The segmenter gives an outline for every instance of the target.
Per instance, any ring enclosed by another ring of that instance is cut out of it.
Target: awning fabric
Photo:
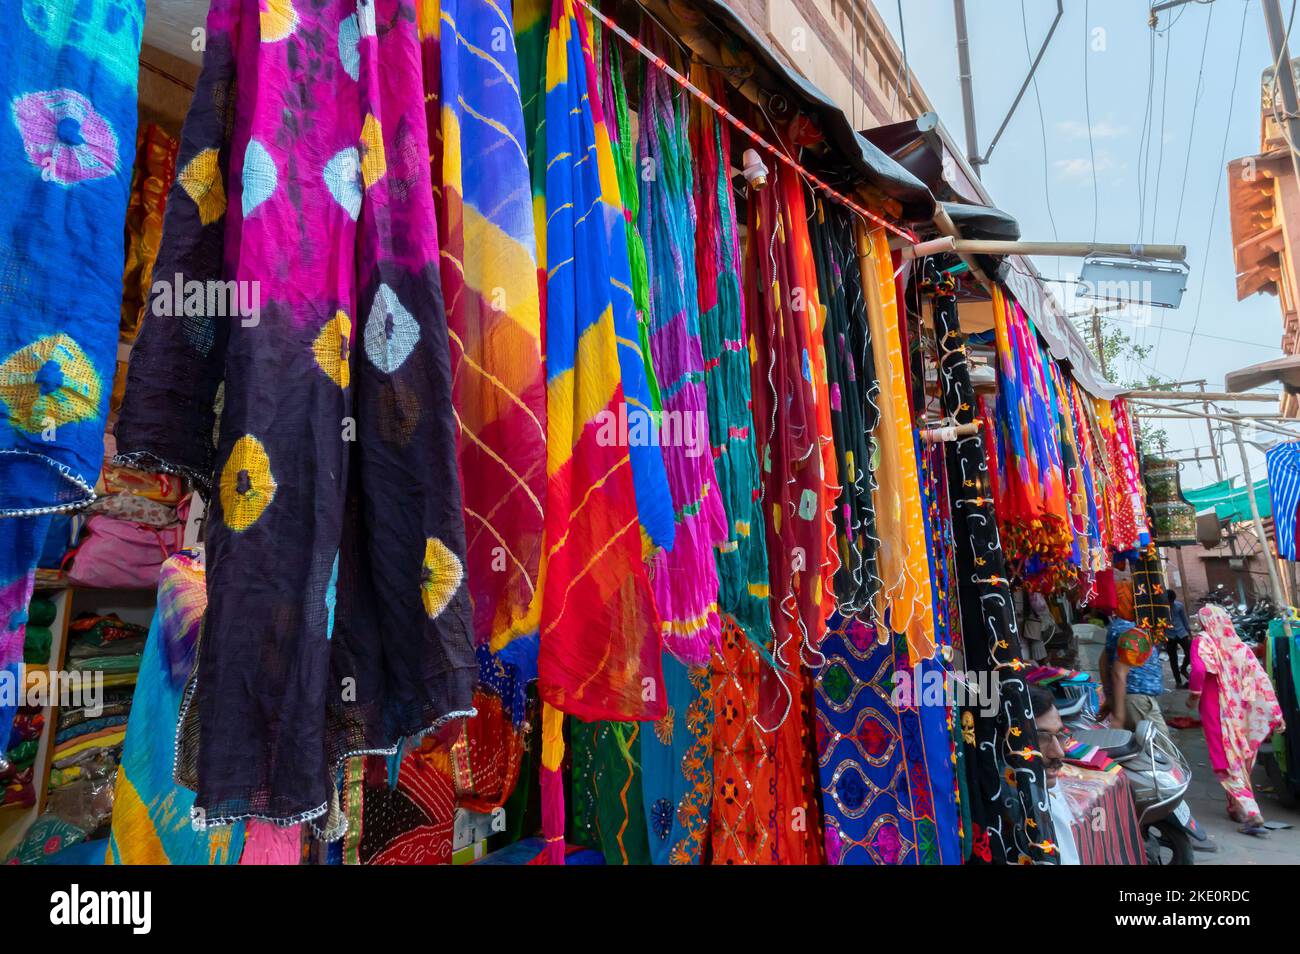
[[[854,174],[900,204],[904,220],[910,223],[931,221],[935,211],[935,201],[928,188],[916,177],[855,131],[844,112],[818,88],[779,59],[765,39],[757,35],[743,19],[723,0],[694,0],[690,7],[706,18],[725,35],[731,34],[752,53],[758,66],[774,76],[798,102],[799,108],[817,121],[818,128],[838,159],[848,160],[849,168],[839,172]],[[769,89],[780,88],[772,84]]]
[[[1220,520],[1230,520],[1236,522],[1247,522],[1253,519],[1245,487],[1237,486],[1236,478],[1193,490],[1183,489],[1183,497],[1201,513],[1213,509]],[[1271,498],[1268,477],[1254,482],[1254,491],[1261,518],[1266,518],[1272,515]]]
[[[936,194],[944,199],[964,199],[945,183],[928,184],[908,169],[924,172],[933,164],[923,160],[919,165],[904,156],[907,168],[888,154],[892,142],[888,134],[880,138],[878,146],[854,129],[844,112],[818,88],[779,58],[764,37],[760,37],[725,0],[692,0],[691,11],[706,18],[731,44],[741,44],[752,56],[757,70],[768,73],[767,77],[756,77],[764,88],[780,89],[795,100],[800,109],[815,119],[826,142],[848,166],[837,169],[846,179],[866,182],[901,205],[903,219],[909,223],[931,222],[936,212]],[[1004,260],[998,278],[1026,312],[1056,360],[1066,363],[1072,376],[1086,392],[1107,401],[1126,390],[1107,382],[1080,334],[1049,293],[1032,262],[1021,256],[1010,256]],[[966,238],[1006,238],[1020,230],[1015,218],[989,205],[950,202],[944,206]],[[897,124],[895,142],[906,134],[905,124]],[[933,145],[932,129],[920,130]]]

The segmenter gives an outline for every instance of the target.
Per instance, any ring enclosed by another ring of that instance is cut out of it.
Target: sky
[[[1280,356],[1281,316],[1277,297],[1259,294],[1237,302],[1229,218],[1226,164],[1259,151],[1261,78],[1272,59],[1260,0],[1198,0],[1161,14],[1153,46],[1146,0],[1064,0],[1065,12],[1037,73],[1037,90],[1029,88],[981,175],[996,204],[1019,219],[1024,240],[1091,241],[1105,242],[1183,243],[1191,270],[1180,309],[1150,309],[1146,319],[1114,318],[1138,342],[1158,345],[1141,366],[1131,362],[1121,369],[1125,380],[1156,373],[1175,381],[1206,378],[1209,390],[1222,390],[1225,372]],[[986,151],[1056,13],[1055,0],[967,0],[976,121],[981,152]],[[956,143],[965,148],[952,0],[900,0],[908,64]],[[1169,436],[1171,457],[1209,452],[1205,423],[1159,422]],[[1080,260],[1037,257],[1037,267],[1047,277],[1078,275]],[[1183,464],[1183,487],[1197,487],[1216,479],[1212,462]],[[872,0],[899,42],[899,0]],[[1227,474],[1241,474],[1238,453],[1229,445]],[[1254,478],[1264,477],[1261,454],[1250,449]],[[1297,17],[1290,53],[1300,55],[1300,21]],[[1283,18],[1292,14],[1294,0],[1282,0]],[[1242,408],[1275,412],[1275,406],[1254,404]],[[1067,309],[1075,313],[1088,305],[1080,299]]]

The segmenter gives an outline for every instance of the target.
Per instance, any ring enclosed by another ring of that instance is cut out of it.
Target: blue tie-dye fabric
[[[21,650],[34,568],[52,513],[77,507],[91,499],[103,455],[103,435],[115,363],[124,256],[124,223],[134,156],[138,64],[145,0],[16,0],[6,6],[5,30],[0,31],[0,91],[7,105],[0,119],[0,177],[6,192],[0,207],[0,471],[0,669],[15,673]],[[0,707],[0,743],[7,738],[14,710]]]

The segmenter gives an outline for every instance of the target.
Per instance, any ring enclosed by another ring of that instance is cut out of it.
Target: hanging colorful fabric
[[[244,823],[209,831],[194,830],[188,820],[195,795],[177,785],[172,776],[175,754],[175,728],[185,686],[194,662],[207,598],[203,565],[194,554],[186,552],[171,557],[163,566],[159,579],[157,608],[140,665],[114,794],[112,823],[106,864],[230,864],[239,861],[244,842]]]
[[[1001,864],[1057,860],[1041,754],[1033,745],[1033,717],[1023,672],[1028,665],[1016,656],[1015,621],[989,480],[989,468],[983,445],[986,435],[984,431],[947,444],[947,464],[960,599],[965,628],[963,635],[965,666],[977,678],[996,679],[996,693],[982,704],[968,704],[960,714],[968,779],[972,860]],[[923,281],[932,299],[944,411],[959,425],[973,422],[975,399],[958,318],[953,281],[931,266]]]
[[[770,626],[768,563],[759,491],[760,485],[751,402],[749,355],[745,339],[740,257],[734,196],[729,173],[730,127],[700,103],[693,103],[690,115],[692,152],[695,156],[696,252],[701,339],[714,468],[727,519],[728,537],[717,548],[720,613],[732,616],[750,640],[761,646],[768,642]],[[712,83],[715,94],[722,96],[723,78],[697,64],[692,74],[699,83]]]
[[[655,864],[698,865],[707,837],[713,791],[713,766],[712,733],[714,718],[712,690],[708,668],[690,668],[671,657],[665,659],[665,682],[669,706],[664,716],[648,726],[641,745],[643,803],[651,859]]]
[[[1266,452],[1266,461],[1276,532],[1276,551],[1283,559],[1297,561],[1297,521],[1300,510],[1300,442],[1291,441],[1276,444]]]
[[[795,667],[806,654],[818,662],[813,646],[821,618],[821,562],[825,546],[825,517],[816,403],[811,354],[814,344],[804,309],[811,307],[816,290],[805,285],[792,244],[791,221],[806,232],[803,219],[784,210],[790,198],[780,183],[793,175],[779,167],[770,171],[768,186],[750,195],[748,236],[745,257],[745,300],[753,383],[753,405],[763,477],[763,501],[771,583],[776,610],[773,614],[774,641],[773,654],[779,667]],[[797,181],[792,194],[802,199]]]
[[[872,436],[880,425],[879,390],[860,272],[854,251],[852,221],[844,209],[819,201],[811,226],[822,300],[827,308],[825,340],[830,388],[830,406],[839,474],[843,485],[834,512],[840,566],[835,578],[834,593],[839,611],[847,616],[873,612],[881,584],[877,564],[878,547],[873,493],[879,488],[875,474],[876,443]]]
[[[584,20],[577,15],[574,0],[556,0],[552,8],[547,60],[546,183],[547,350],[549,399],[547,541],[539,671],[542,697],[553,706],[588,719],[657,718],[666,707],[661,693],[647,693],[645,680],[662,687],[660,623],[641,556],[638,522],[640,496],[633,491],[635,469],[654,475],[653,462],[637,453],[642,449],[653,454],[669,522],[672,513],[658,448],[607,444],[597,438],[601,421],[618,420],[625,401],[646,404],[645,377],[639,352],[624,362],[620,342],[635,341],[621,205],[599,103],[588,97],[593,73]],[[593,161],[577,161],[594,152]]]
[[[875,497],[876,531],[881,542],[878,561],[882,583],[874,622],[906,636],[910,659],[915,663],[932,656],[935,648],[928,567],[917,470],[913,447],[912,424],[904,380],[892,262],[885,230],[877,229],[868,234],[858,223],[857,244],[875,364],[878,372],[880,419],[874,436],[879,449],[879,465],[875,470],[878,486]]]
[[[225,326],[224,391],[208,537],[209,609],[197,673],[182,715],[177,776],[198,789],[199,824],[212,826],[252,816],[283,825],[320,819],[330,809],[335,767],[352,752],[393,751],[401,738],[470,712],[477,667],[472,646],[446,329],[436,266],[438,251],[415,5],[409,0],[278,7],[268,15],[250,0],[242,0],[239,17],[209,22],[208,47],[234,48],[236,87],[224,278],[238,293],[196,328]],[[203,249],[223,203],[212,203],[221,157],[215,151],[193,174],[205,179],[170,205],[192,210],[176,220],[181,249]],[[200,439],[190,435],[177,463],[146,445],[156,420],[143,410],[132,415],[146,441],[122,450],[189,466]],[[212,103],[198,100],[194,135],[220,133]],[[146,380],[126,404],[156,395]],[[192,163],[188,134],[181,176]]]
[[[696,279],[692,157],[687,133],[685,104],[659,68],[644,67],[638,152],[642,173],[640,230],[645,243],[650,283],[650,340],[653,363],[663,402],[658,435],[673,503],[677,531],[672,551],[657,554],[651,570],[656,603],[662,619],[665,648],[687,666],[705,666],[719,638],[718,583],[714,552],[727,538],[726,518],[712,463]]]
[[[467,539],[466,570],[473,604],[476,640],[498,650],[512,639],[537,628],[540,609],[538,582],[546,485],[546,390],[541,350],[536,245],[513,33],[499,43],[503,10],[489,0],[428,0],[420,8],[427,116],[434,147],[432,170],[439,224],[442,289],[447,311]]]
[[[546,236],[539,265],[546,268],[546,315],[548,398],[548,484],[538,689],[543,699],[542,798],[548,856],[552,863],[563,863],[562,712],[588,719],[652,719],[666,712],[660,621],[642,559],[641,528],[657,545],[672,545],[672,504],[659,448],[633,434],[651,425],[649,390],[637,336],[624,214],[585,24],[573,0],[553,0],[545,58],[544,107],[535,117],[546,138],[533,152],[535,220]],[[534,3],[520,3],[515,12],[516,31],[533,57],[541,9]],[[628,437],[613,444],[598,439],[598,428],[613,421]]]
[[[634,865],[651,863],[642,795],[641,764],[641,741],[643,725],[637,722],[584,722],[574,719],[570,725],[570,745],[572,752],[572,789],[574,838],[576,843],[601,850],[608,864]]]
[[[21,18],[13,8],[0,43],[0,87],[9,106],[0,125],[0,169],[8,196],[0,211],[6,278],[0,285],[0,490],[0,678],[15,679],[22,655],[25,613],[33,588],[34,570],[53,514],[89,503],[104,453],[103,435],[114,371],[122,279],[124,228],[136,136],[138,59],[145,13],[143,0],[124,0],[116,5],[94,7],[89,23],[80,4],[24,4]],[[7,740],[14,712],[11,692],[0,704],[0,739]]]
[[[913,668],[903,638],[878,639],[869,625],[834,614],[821,647],[828,660],[817,675],[818,754],[826,832],[826,855],[829,864],[923,865],[960,863],[961,858],[947,706],[943,705],[945,678],[941,663],[930,659]]]
[[[772,755],[776,734],[761,725],[760,687],[764,672],[771,667],[735,620],[726,615],[722,625],[722,644],[711,667],[715,717],[712,732],[714,792],[710,814],[709,854],[713,864],[772,864],[775,858],[776,792],[775,769]]]

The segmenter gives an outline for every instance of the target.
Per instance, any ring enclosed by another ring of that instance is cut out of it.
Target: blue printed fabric
[[[0,205],[0,492],[0,669],[13,675],[20,659],[33,574],[51,515],[91,501],[103,454],[103,435],[114,370],[124,262],[124,224],[134,158],[138,64],[145,0],[14,0],[6,5],[5,29],[0,32],[0,90],[7,104],[0,118],[0,178],[6,193]],[[0,741],[8,737],[13,708],[0,706]]]
[[[1126,680],[1126,693],[1133,694],[1157,696],[1164,693],[1162,655],[1157,646],[1142,665],[1131,667]],[[1129,621],[1117,618],[1112,620],[1109,626],[1105,648],[1108,657],[1112,662],[1115,658],[1120,637],[1135,625]]]

